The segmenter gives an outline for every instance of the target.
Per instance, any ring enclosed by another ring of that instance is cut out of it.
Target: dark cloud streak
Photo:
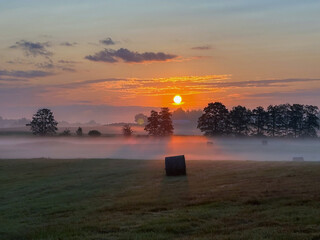
[[[9,47],[12,49],[19,49],[23,50],[27,57],[28,56],[34,56],[32,57],[40,56],[49,57],[53,55],[53,53],[47,50],[48,49],[46,48],[51,46],[49,42],[39,43],[41,42],[32,42],[24,40],[22,40],[17,42],[13,45]]]
[[[309,82],[320,81],[320,79],[297,78],[294,78],[290,79],[282,79],[262,80],[243,81],[233,82],[206,82],[194,83],[197,85],[202,85],[216,87],[222,87],[226,88],[233,87],[283,87],[287,86],[288,83]]]
[[[78,44],[77,42],[69,42],[68,41],[60,43],[61,46],[72,47]]]
[[[3,76],[11,77],[26,78],[30,78],[45,77],[50,76],[55,74],[51,72],[50,72],[34,70],[27,71],[15,70],[11,71],[5,70],[0,70],[0,77]]]
[[[100,39],[100,43],[104,44],[105,45],[115,45],[116,44],[109,36],[108,38],[101,40]]]
[[[96,83],[109,82],[125,81],[128,79],[112,78],[109,78],[105,79],[98,79],[82,81],[70,83],[63,84],[57,85],[53,85],[51,86],[62,88],[69,88],[73,89],[80,86],[83,86]]]
[[[26,82],[27,80],[26,79],[12,78],[4,78],[0,77],[0,81],[7,82]]]
[[[190,48],[193,50],[208,50],[212,49],[212,47],[208,45],[204,45],[206,46],[198,46]]]
[[[118,59],[120,59],[127,63],[140,63],[154,61],[165,61],[176,58],[178,56],[177,55],[162,53],[164,52],[146,52],[142,53],[134,52],[124,48],[121,48],[117,50],[110,49],[106,49],[102,51],[98,52],[93,55],[89,55],[84,58],[93,61],[95,61],[113,63],[118,62]]]

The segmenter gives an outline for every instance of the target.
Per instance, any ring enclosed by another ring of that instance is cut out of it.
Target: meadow
[[[187,176],[175,177],[165,177],[163,160],[76,159],[4,159],[0,160],[0,239],[68,240],[73,239],[186,239],[291,239],[320,239],[320,162],[248,161],[223,161],[187,160]]]

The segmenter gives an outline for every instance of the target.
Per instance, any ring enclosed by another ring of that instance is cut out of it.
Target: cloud
[[[10,48],[15,49],[19,49],[23,50],[26,55],[35,57],[38,56],[43,56],[48,57],[53,55],[53,53],[47,50],[47,47],[50,47],[50,43],[48,42],[41,43],[39,42],[33,42],[23,40],[16,42],[14,45],[10,46]]]
[[[299,78],[298,78],[294,78],[290,79],[282,79],[262,80],[243,81],[233,82],[225,82],[211,83],[217,87],[268,87],[272,86],[276,87],[283,86],[287,86],[287,83],[307,82],[318,81],[320,81],[320,79]],[[278,85],[281,84],[283,85]]]
[[[37,68],[48,69],[61,69],[61,70],[70,72],[74,72],[76,71],[73,67],[72,69],[72,64],[62,61],[63,62],[58,61],[58,64],[54,63],[53,61],[49,59],[49,61],[40,63],[36,63],[35,66],[39,67]]]
[[[105,45],[115,45],[115,42],[109,37],[107,38],[106,38],[102,40],[100,40],[100,44],[101,43]]]
[[[304,89],[300,89],[292,91],[287,91],[273,92],[269,92],[253,94],[247,94],[248,97],[261,98],[286,98],[290,97],[299,98],[314,97],[318,97],[319,95],[320,88],[314,88],[316,89],[308,90]]]
[[[93,55],[84,56],[86,57],[84,58],[92,61],[98,61],[112,63],[117,62],[119,61],[114,58],[114,53],[112,51],[114,50],[110,50],[106,49],[105,50],[98,52]]]
[[[127,79],[113,78],[109,78],[105,79],[100,79],[88,80],[75,82],[63,84],[58,85],[54,85],[54,87],[65,88],[73,88],[71,89],[81,86],[83,86],[97,83],[110,82],[127,81]]]
[[[71,64],[79,63],[77,61],[63,60],[59,60],[58,63]]]
[[[134,52],[124,48],[121,48],[117,50],[110,49],[106,49],[102,51],[98,52],[93,55],[89,55],[85,57],[87,59],[93,61],[98,61],[112,63],[118,62],[119,58],[120,59],[127,63],[140,63],[154,61],[165,61],[176,58],[178,56],[177,55],[162,53],[164,52],[146,52],[142,53]]]
[[[29,61],[27,61],[23,59],[15,58],[17,59],[5,61],[7,62],[5,63],[17,65],[17,64],[21,64],[28,65],[33,63]]]
[[[0,77],[0,81],[9,82],[26,82],[27,80],[26,79],[12,78],[4,78]]]
[[[39,63],[35,64],[38,68],[48,69],[52,69],[55,68],[55,67],[52,61],[48,62]]]
[[[60,43],[61,46],[72,47],[78,44],[77,42],[69,42],[68,41]]]
[[[63,67],[59,66],[57,67],[64,71],[71,72],[75,72],[77,71],[73,68],[67,67]]]
[[[204,45],[206,46],[199,46],[193,47],[190,49],[197,50],[209,50],[213,48],[209,45]]]
[[[3,76],[12,77],[25,78],[29,78],[44,77],[53,75],[55,74],[51,72],[41,71],[33,70],[27,71],[15,70],[11,71],[5,70],[0,70],[0,77]]]

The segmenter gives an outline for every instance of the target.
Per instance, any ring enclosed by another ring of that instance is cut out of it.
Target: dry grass
[[[187,161],[188,176],[184,177],[165,177],[164,172],[164,161],[85,159],[65,160],[43,159],[31,160],[0,160],[0,239],[151,239],[320,239],[320,163],[221,161]]]

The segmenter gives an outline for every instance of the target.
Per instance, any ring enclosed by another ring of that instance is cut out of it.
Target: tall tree
[[[163,136],[168,136],[173,134],[174,126],[173,128],[172,118],[172,114],[169,110],[169,108],[165,107],[166,108],[161,108],[161,110],[159,113],[159,130],[158,135]]]
[[[279,106],[275,105],[269,105],[267,109],[268,114],[267,131],[269,135],[274,137],[275,136],[279,135],[280,124],[279,126],[280,113]]]
[[[243,136],[248,135],[250,123],[251,111],[242,106],[238,105],[240,106],[233,107],[229,114],[229,118],[231,123],[232,131],[236,136]]]
[[[157,136],[159,135],[159,115],[157,111],[152,110],[150,115],[151,116],[147,118],[147,124],[144,129],[148,132],[148,135]]]
[[[251,121],[253,135],[259,136],[263,136],[265,132],[267,123],[268,121],[268,114],[264,109],[264,108],[260,106],[252,110]]]
[[[160,113],[157,112],[153,110],[152,109],[150,117],[148,117],[148,123],[145,127],[145,129],[148,133],[149,135],[156,136],[168,136],[173,134],[173,129],[174,131],[172,120],[172,114],[169,110],[169,108],[161,108],[161,109]]]
[[[228,110],[223,104],[219,102],[214,102],[216,103],[209,103],[207,107],[204,108],[202,116],[198,119],[198,125],[197,127],[208,136],[219,136],[228,134],[230,131],[229,111]]]
[[[39,109],[35,115],[34,113],[32,120],[27,126],[30,126],[32,131],[34,135],[38,135],[42,136],[51,135],[55,134],[58,129],[57,128],[58,123],[55,120],[53,114],[51,110],[46,108],[42,108],[44,109]]]
[[[317,130],[319,130],[319,119],[318,114],[319,116],[319,110],[317,106],[310,105],[306,105],[305,107],[304,105],[304,113],[303,126],[302,135],[306,137],[317,137]]]
[[[277,122],[278,130],[279,128],[278,134],[282,136],[288,136],[290,132],[290,109],[291,105],[289,104],[281,104],[277,106],[279,111],[279,114],[277,118]]]
[[[303,127],[304,113],[304,109],[303,105],[299,104],[292,104],[294,105],[290,106],[290,110],[289,112],[290,116],[289,127],[291,128],[294,137],[299,137],[302,133]]]

